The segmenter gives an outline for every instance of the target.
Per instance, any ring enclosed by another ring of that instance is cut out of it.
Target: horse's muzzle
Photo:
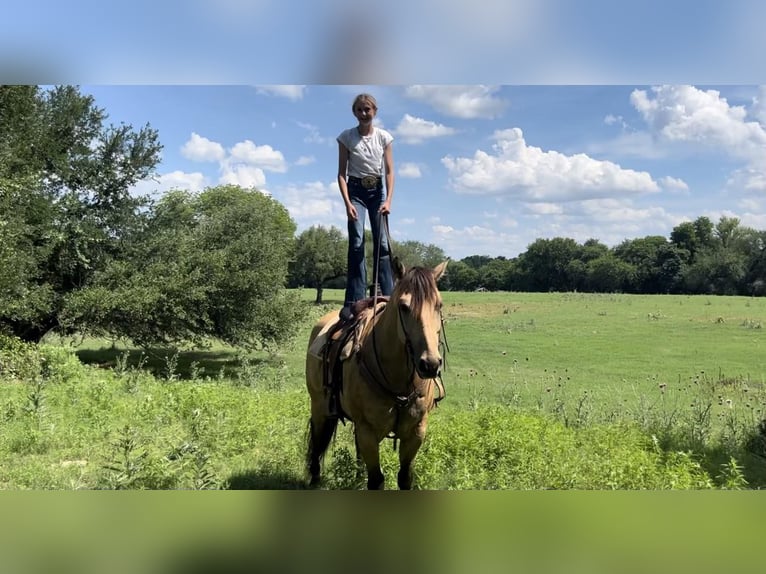
[[[418,374],[421,378],[426,379],[437,378],[440,374],[441,368],[443,361],[439,356],[437,360],[422,358],[418,361],[416,368]]]

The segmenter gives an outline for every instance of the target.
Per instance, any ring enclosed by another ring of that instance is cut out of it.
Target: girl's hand
[[[379,210],[379,212],[383,215],[387,215],[391,213],[390,201],[385,201],[381,206]]]
[[[357,221],[358,217],[357,211],[355,208],[353,204],[349,204],[346,208],[347,212],[347,216],[349,220]]]

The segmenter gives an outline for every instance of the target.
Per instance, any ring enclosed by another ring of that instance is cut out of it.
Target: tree
[[[557,237],[552,239],[538,239],[528,246],[527,250],[520,258],[520,264],[526,276],[527,288],[533,291],[569,291],[575,288],[575,278],[569,276],[568,271],[574,269],[570,267],[571,260],[580,259],[581,247],[574,239]],[[576,270],[579,276],[580,270]]]
[[[322,303],[323,289],[327,281],[346,274],[347,270],[347,240],[340,230],[335,227],[313,226],[300,234],[297,239],[295,259],[291,266],[291,283],[295,285],[303,285],[316,289],[316,296],[315,303]]]
[[[592,238],[585,241],[582,246],[581,253],[581,260],[585,263],[603,256],[609,253],[610,251],[609,247],[598,240],[593,238]]]
[[[683,258],[685,263],[693,261],[694,257],[701,246],[701,242],[697,235],[695,224],[691,222],[683,222],[674,227],[670,235],[670,240],[673,245],[677,247]]]
[[[623,291],[625,285],[629,283],[634,269],[631,265],[621,260],[609,252],[600,257],[590,260],[587,264],[587,284],[589,289],[594,292],[611,293]]]
[[[421,242],[412,240],[408,240],[401,242],[395,242],[392,248],[394,255],[407,267],[420,266],[433,268],[448,258],[441,248],[432,244],[425,244]]]
[[[634,280],[631,285],[627,286],[630,291],[642,293],[662,293],[667,291],[664,281],[660,278],[662,261],[661,250],[667,247],[668,241],[664,236],[648,236],[641,238],[627,239],[614,248],[614,253],[617,257],[635,268]]]
[[[743,252],[747,254],[747,271],[745,279],[746,290],[744,294],[761,296],[766,294],[766,231],[758,231],[751,229],[744,234],[743,242],[744,240]]]
[[[694,263],[687,267],[684,271],[682,278],[684,288],[689,292],[702,294],[735,295],[741,291],[747,271],[747,260],[744,254],[728,249],[705,249],[699,253]]]
[[[492,257],[484,255],[472,255],[461,259],[462,262],[477,271],[482,267],[487,264],[492,260]]]
[[[714,225],[708,217],[704,216],[699,216],[693,223],[697,240],[700,248],[713,246],[714,241]]]
[[[483,266],[478,270],[479,284],[483,287],[491,291],[503,290],[506,288],[507,278],[511,265],[510,261],[504,258],[495,258]]]
[[[257,191],[224,184],[196,194],[181,190],[168,193],[153,209],[146,231],[129,259],[113,260],[91,285],[70,296],[67,318],[72,324],[96,333],[116,333],[130,338],[140,345],[158,344],[171,345],[188,342],[202,344],[206,339],[214,338],[231,345],[251,348],[285,341],[295,333],[306,312],[298,294],[285,289],[288,262],[293,255],[295,226],[286,209],[277,201]]]
[[[713,234],[720,244],[723,249],[729,249],[739,238],[741,230],[739,225],[741,221],[737,218],[733,218],[722,216],[719,221],[715,226]]]
[[[107,114],[96,106],[92,97],[82,95],[75,86],[58,86],[46,91],[32,86],[0,86],[0,221],[5,222],[3,236],[16,254],[10,263],[6,254],[4,263],[21,272],[18,283],[10,289],[0,288],[0,326],[25,340],[36,341],[52,328],[63,328],[61,317],[69,295],[90,284],[97,273],[112,261],[124,258],[127,247],[145,223],[147,199],[131,195],[129,189],[137,182],[150,176],[159,161],[161,148],[156,131],[147,126],[137,131],[128,125],[105,125]]]
[[[451,261],[445,274],[441,281],[444,281],[444,290],[453,291],[474,291],[478,286],[478,272],[473,268],[462,261]]]

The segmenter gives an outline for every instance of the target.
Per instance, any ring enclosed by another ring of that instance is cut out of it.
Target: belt
[[[382,183],[382,177],[378,176],[366,176],[361,178],[353,176],[348,176],[348,181],[359,184],[363,187],[367,189],[371,189],[375,188],[378,184]]]

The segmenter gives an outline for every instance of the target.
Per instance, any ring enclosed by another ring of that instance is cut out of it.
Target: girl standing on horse
[[[339,147],[338,184],[345,204],[348,220],[348,271],[344,305],[340,315],[344,321],[351,317],[351,307],[355,301],[365,298],[367,282],[364,239],[365,214],[369,212],[374,248],[373,276],[377,277],[382,295],[389,296],[393,290],[393,282],[387,233],[381,227],[386,224],[384,218],[390,213],[394,187],[394,172],[392,143],[394,138],[389,132],[372,124],[378,109],[374,96],[362,93],[355,98],[351,109],[358,122],[358,126],[343,131],[337,138]],[[385,193],[383,185],[385,178]]]

